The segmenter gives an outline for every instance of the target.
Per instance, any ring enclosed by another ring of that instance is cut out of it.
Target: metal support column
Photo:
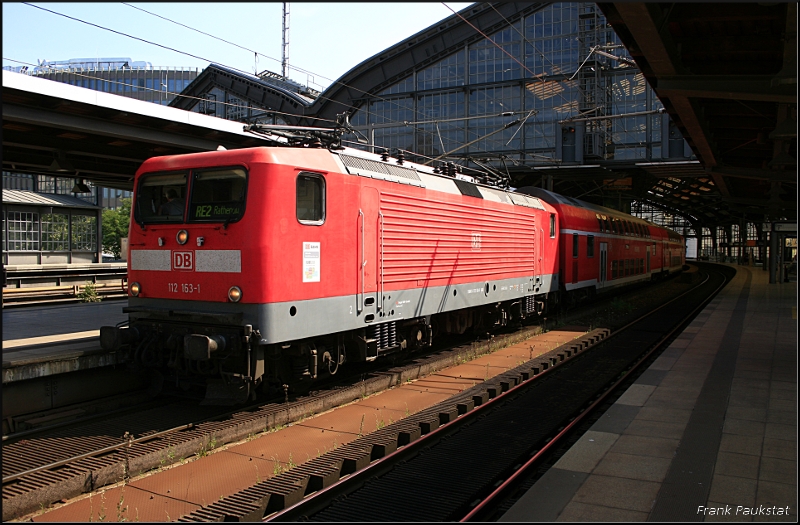
[[[778,242],[778,234],[773,231],[769,231],[769,241],[770,243],[768,256],[769,262],[769,283],[774,285],[777,281],[777,273],[780,256]]]

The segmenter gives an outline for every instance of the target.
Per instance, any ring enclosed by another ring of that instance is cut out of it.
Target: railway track
[[[605,399],[636,372],[637,364],[658,353],[728,281],[721,273],[710,272],[710,276],[686,294],[620,329],[589,352],[579,352],[559,366],[541,372],[529,363],[511,371],[506,383],[510,386],[515,375],[522,377],[520,384],[484,403],[478,408],[360,471],[307,498],[301,502],[270,517],[274,521],[358,521],[369,515],[370,521],[482,521],[496,518],[508,504],[508,495],[520,490],[521,484]]]
[[[314,392],[309,396],[286,402],[261,403],[233,410],[197,405],[196,400],[181,401],[115,416],[98,416],[79,422],[69,422],[56,427],[5,438],[3,444],[3,520],[12,519],[59,500],[67,499],[139,474],[208,451],[223,444],[237,441],[276,428],[389,388],[403,381],[416,378],[453,364],[466,352],[479,355],[532,336],[540,330],[537,326],[489,340],[440,351],[436,355],[414,359],[411,365],[396,367],[387,364],[384,370],[370,373],[368,377],[356,371],[349,378],[349,385],[345,386],[341,377],[326,390]]]
[[[86,292],[86,285],[74,285],[72,286],[36,287],[28,288],[9,288],[3,290],[3,299],[2,304],[3,308],[13,308],[59,304],[72,304],[86,301],[81,296]],[[92,286],[99,299],[127,299],[127,284],[123,282],[119,284],[111,284],[103,283]]]
[[[239,440],[390,387],[395,384],[454,363],[464,354],[464,346],[432,357],[417,358],[408,369],[396,368],[377,373],[349,387],[337,388],[288,403],[261,404],[224,413],[208,411],[209,407],[174,404],[124,416],[105,418],[102,422],[85,424],[78,429],[73,426],[4,444],[3,485],[4,519],[11,519],[57,500],[66,499],[194,454],[225,443]],[[370,435],[372,441],[356,454],[340,449],[332,466],[316,470],[316,465],[302,465],[290,472],[296,477],[308,474],[301,494],[294,490],[273,499],[263,510],[279,510],[302,496],[307,489],[328,483],[341,475],[354,472],[374,459],[416,439],[424,431],[430,431],[466,412],[478,403],[482,403],[518,382],[525,374],[514,380],[497,379],[494,383],[485,385],[483,393],[469,395],[454,404],[454,408],[425,421],[425,414],[404,421],[395,435]],[[536,328],[521,332],[497,336],[493,340],[471,345],[470,353],[478,354],[530,337]],[[284,491],[281,480],[273,481],[273,496]],[[548,367],[564,358],[555,353],[545,360]]]
[[[41,267],[28,268],[16,266],[6,273],[2,295],[2,308],[13,308],[54,304],[69,304],[83,301],[92,294],[104,299],[120,299],[127,298],[127,268],[123,265],[110,263],[101,265],[77,265],[73,268],[63,268],[45,269]]]

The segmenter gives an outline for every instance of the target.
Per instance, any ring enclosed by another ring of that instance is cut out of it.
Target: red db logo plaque
[[[183,252],[174,251],[172,254],[172,270],[193,270],[193,252],[189,251],[187,252]]]

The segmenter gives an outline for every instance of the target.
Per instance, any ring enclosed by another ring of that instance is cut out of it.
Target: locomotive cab
[[[129,307],[124,310],[129,316],[129,327],[102,327],[100,340],[103,347],[122,351],[125,360],[131,364],[165,371],[169,380],[186,389],[197,383],[207,387],[215,381],[221,382],[234,400],[249,398],[258,369],[257,332],[252,329],[253,320],[240,304],[247,283],[243,276],[241,249],[233,249],[231,230],[244,218],[248,185],[248,170],[242,166],[163,169],[163,162],[156,162],[157,168],[148,170],[148,161],[137,175],[129,237]]]

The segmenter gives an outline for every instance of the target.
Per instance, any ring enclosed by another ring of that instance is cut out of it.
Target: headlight
[[[231,302],[237,302],[241,299],[242,293],[241,289],[236,286],[234,286],[229,289],[228,293],[228,297]]]
[[[188,241],[189,237],[188,231],[184,230],[181,230],[177,233],[176,238],[178,244],[183,245]]]
[[[134,297],[138,296],[140,292],[140,284],[137,282],[133,282],[130,286],[129,288],[131,293]]]

